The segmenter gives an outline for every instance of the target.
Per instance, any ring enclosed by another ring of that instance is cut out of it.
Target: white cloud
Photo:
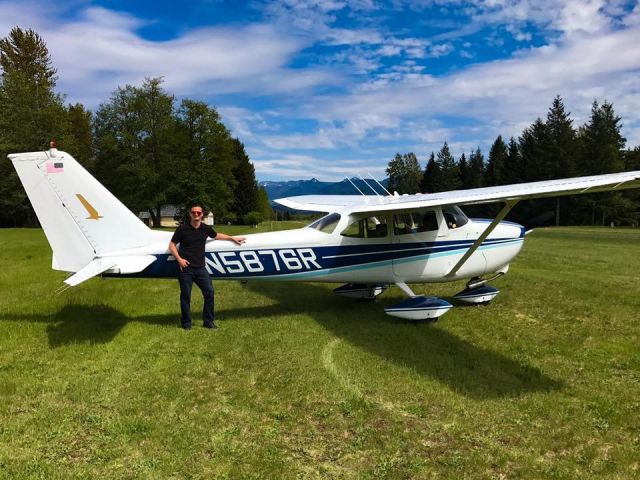
[[[1,12],[4,26],[18,24],[26,28],[33,25],[47,42],[54,64],[58,68],[61,90],[69,92],[71,101],[82,101],[91,106],[106,98],[116,87],[127,83],[140,84],[145,77],[164,76],[166,88],[179,95],[243,92],[262,93],[289,92],[331,82],[336,74],[319,68],[295,69],[287,68],[288,62],[306,45],[302,39],[284,34],[271,25],[259,24],[230,28],[216,27],[190,31],[175,39],[164,41],[148,41],[137,34],[135,30],[144,23],[132,16],[96,7],[85,9],[77,20],[66,23],[44,18],[52,13],[33,4],[3,4]],[[28,22],[23,12],[28,11]]]
[[[391,32],[380,25],[364,28],[365,22],[350,23],[336,21],[337,16],[355,15],[353,9],[375,10],[378,6],[370,0],[284,0],[267,5],[267,22],[187,30],[172,40],[149,41],[138,33],[147,21],[96,6],[75,13],[73,21],[62,21],[64,14],[43,3],[0,3],[0,35],[4,36],[12,26],[33,27],[44,37],[59,73],[59,89],[69,94],[69,101],[81,101],[93,108],[120,84],[139,84],[147,76],[164,76],[166,89],[180,96],[224,100],[220,112],[226,124],[245,142],[260,177],[276,177],[338,179],[342,176],[371,170],[381,173],[395,151],[414,151],[422,158],[447,140],[455,155],[492,142],[496,135],[516,136],[538,116],[544,116],[554,96],[560,93],[578,126],[587,119],[593,98],[612,101],[625,126],[623,132],[632,146],[640,143],[640,91],[637,80],[640,74],[640,5],[630,13],[614,1],[497,0],[464,2],[441,0],[424,1],[422,7],[442,5],[460,14],[462,25],[445,34],[416,39],[414,31]],[[475,57],[473,42],[459,39],[489,25],[494,42],[502,40],[505,29],[518,41],[529,42],[532,33],[547,36],[546,46],[521,49],[509,58],[457,68],[453,73],[428,74],[433,59],[457,52],[453,60]],[[267,100],[268,108],[237,107],[250,104],[253,95]],[[318,53],[313,46],[321,46],[329,53]]]
[[[273,178],[295,179],[306,178],[315,178],[322,181],[338,181],[347,177],[362,175],[366,177],[370,174],[379,179],[384,178],[386,164],[372,165],[370,159],[337,158],[329,160],[311,155],[287,154],[280,157],[266,159],[252,160],[256,170],[256,174],[260,179]],[[354,189],[354,194],[358,193]]]

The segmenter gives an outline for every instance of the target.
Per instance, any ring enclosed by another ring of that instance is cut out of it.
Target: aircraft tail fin
[[[78,272],[89,265],[94,259],[110,252],[145,246],[152,242],[153,232],[70,155],[54,148],[44,152],[17,153],[9,155],[53,251],[52,267],[58,270]]]

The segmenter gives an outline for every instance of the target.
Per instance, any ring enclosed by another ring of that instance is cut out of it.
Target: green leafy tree
[[[174,106],[174,97],[163,90],[161,78],[146,79],[141,87],[127,86],[118,88],[107,103],[101,105],[96,114],[94,125],[94,131],[96,142],[96,173],[106,186],[133,211],[148,210],[154,226],[160,226],[160,209],[168,200],[168,193],[180,170],[175,169],[176,125]]]
[[[396,153],[395,157],[389,162],[387,167],[385,171],[389,178],[388,187],[391,192],[396,192],[401,193],[402,186],[402,180],[405,173],[404,170],[404,163],[402,155],[400,153]]]
[[[411,152],[404,155],[404,167],[405,173],[403,189],[403,193],[407,193],[412,194],[420,192],[420,185],[422,178],[422,170],[416,155],[412,152]]]
[[[258,209],[263,215],[264,219],[274,219],[274,211],[271,206],[266,189],[263,187],[259,187],[258,192]]]
[[[86,109],[82,104],[78,103],[74,105],[69,105],[67,109],[70,130],[69,134],[74,138],[73,148],[66,148],[66,151],[72,155],[76,160],[86,167],[92,169],[93,149],[92,120],[92,113]]]
[[[177,168],[173,168],[176,179],[171,186],[169,200],[173,203],[187,207],[192,202],[199,201],[218,218],[226,218],[231,211],[234,198],[233,194],[236,183],[233,172],[237,162],[233,152],[234,146],[229,131],[222,122],[217,111],[203,102],[186,99],[182,101],[178,113],[178,132],[176,150],[177,154],[174,163]]]
[[[421,187],[422,173],[418,160],[414,153],[410,152],[402,155],[398,152],[395,156],[389,163],[387,167],[386,172],[389,177],[389,190],[398,192],[400,194],[409,194],[418,193]]]

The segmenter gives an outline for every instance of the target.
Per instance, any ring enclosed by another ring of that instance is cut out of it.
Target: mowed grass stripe
[[[633,478],[639,475],[640,423],[640,345],[638,272],[640,265],[640,231],[634,229],[562,228],[538,230],[527,237],[523,251],[507,275],[494,283],[502,292],[490,307],[455,307],[436,324],[410,324],[384,315],[383,308],[404,298],[394,287],[373,303],[358,303],[332,295],[333,285],[316,284],[215,282],[219,331],[180,331],[177,281],[95,279],[58,295],[54,293],[66,275],[50,270],[51,254],[41,230],[0,230],[0,478],[510,478]],[[416,286],[417,293],[450,297],[464,287],[462,283]],[[234,235],[244,230],[231,226],[220,230]],[[247,233],[282,227],[276,223]],[[196,290],[193,310],[202,308]]]

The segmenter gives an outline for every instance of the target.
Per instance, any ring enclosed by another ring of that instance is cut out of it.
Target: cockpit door
[[[409,282],[441,277],[447,273],[448,263],[442,253],[442,247],[446,244],[447,230],[440,208],[404,213],[396,213],[390,218],[393,250],[394,250],[393,273],[401,281]]]

